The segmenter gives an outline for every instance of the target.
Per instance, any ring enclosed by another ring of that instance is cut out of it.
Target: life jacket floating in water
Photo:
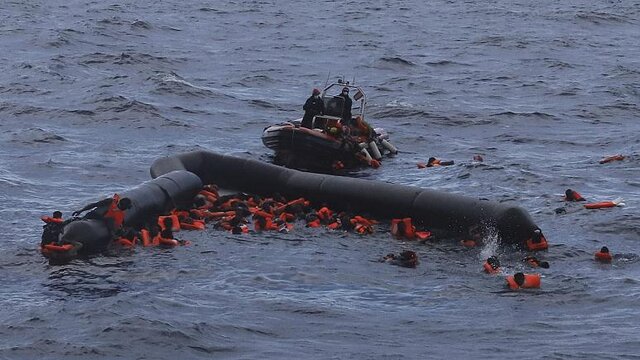
[[[617,199],[610,201],[605,201],[593,203],[584,204],[585,209],[596,209],[609,208],[619,206],[623,206],[625,205],[622,198],[617,198]]]
[[[615,155],[606,157],[599,161],[600,164],[603,164],[615,161],[619,161],[624,160],[625,157],[621,154],[617,154]]]
[[[541,284],[541,274],[527,274],[519,273],[509,276],[507,276],[506,279],[507,286],[512,290],[516,290],[524,288],[540,288]],[[521,284],[516,280],[522,280]]]

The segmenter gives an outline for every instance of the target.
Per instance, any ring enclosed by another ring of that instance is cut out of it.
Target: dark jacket
[[[348,94],[341,94],[337,96],[344,98],[343,111],[342,118],[348,125],[349,123],[350,125],[352,116],[351,111],[352,105],[352,101]]]
[[[303,107],[305,113],[302,122],[302,126],[307,128],[311,128],[313,119],[313,116],[323,114],[324,110],[324,103],[321,97],[317,97],[311,96],[306,101]]]

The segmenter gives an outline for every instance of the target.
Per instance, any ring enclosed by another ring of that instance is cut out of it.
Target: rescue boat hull
[[[285,123],[267,127],[263,132],[262,141],[265,146],[275,152],[275,164],[284,165],[291,168],[330,168],[334,162],[340,161],[354,166],[357,162],[354,156],[355,151],[352,144],[327,135],[318,130],[313,130],[297,126],[293,123]]]

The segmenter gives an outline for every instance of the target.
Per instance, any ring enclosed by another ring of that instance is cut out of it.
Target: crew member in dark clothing
[[[320,90],[314,87],[312,94],[306,101],[303,107],[305,113],[302,121],[301,126],[307,128],[312,128],[313,118],[314,116],[324,114],[324,103],[320,95]]]
[[[344,98],[343,110],[342,117],[344,124],[351,126],[353,124],[351,123],[352,113],[351,115],[352,102],[351,98],[349,96],[349,88],[345,86],[342,90],[341,94],[337,96]]]

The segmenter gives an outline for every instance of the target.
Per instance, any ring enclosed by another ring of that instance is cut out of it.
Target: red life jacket
[[[529,238],[526,242],[526,246],[528,250],[533,251],[545,250],[548,248],[548,244],[546,238],[542,235],[540,235],[540,237],[539,242],[534,242],[533,238]]]
[[[43,221],[46,223],[62,223],[65,221],[61,218],[56,218],[48,216],[42,216],[41,219]]]
[[[117,229],[121,228],[123,223],[125,214],[124,211],[120,210],[117,205],[120,196],[114,195],[114,198],[107,211],[104,215],[104,218],[108,218],[113,220],[114,228]]]
[[[595,253],[595,260],[601,262],[606,263],[608,263],[612,262],[612,256],[610,253],[600,252],[600,251]]]
[[[509,288],[513,290],[517,290],[521,288],[539,288],[541,284],[541,278],[540,274],[524,274],[524,281],[521,286],[517,284],[515,280],[513,275],[506,277],[506,281]]]
[[[500,268],[494,268],[489,262],[485,262],[483,266],[485,272],[489,274],[495,274],[499,272],[500,272]]]
[[[152,243],[152,239],[150,238],[150,234],[148,230],[146,229],[142,229],[140,232],[143,246],[146,247],[153,245]]]

